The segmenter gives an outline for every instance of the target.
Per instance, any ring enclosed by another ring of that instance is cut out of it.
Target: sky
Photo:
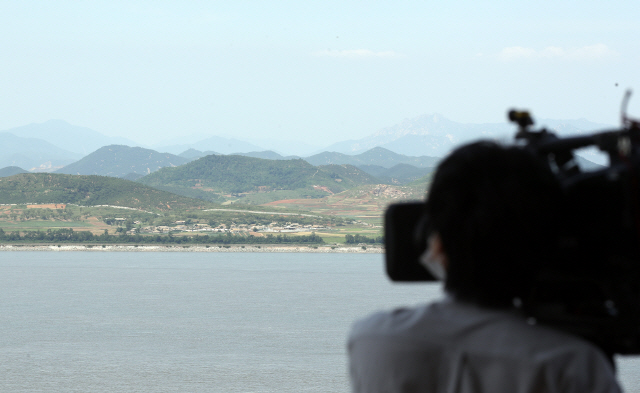
[[[246,140],[266,139],[301,140],[320,146],[348,139],[359,139],[408,118],[437,113],[453,121],[465,123],[503,123],[508,108],[530,109],[535,118],[582,119],[618,126],[622,97],[627,88],[638,90],[629,107],[630,114],[640,117],[640,23],[640,2],[563,1],[361,1],[161,1],[1,1],[0,6],[0,130],[56,118],[112,136],[123,136],[149,145],[167,139],[193,134],[225,136]]]

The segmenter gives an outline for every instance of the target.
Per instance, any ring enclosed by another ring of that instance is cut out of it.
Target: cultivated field
[[[406,186],[406,187],[386,185],[378,185],[366,186],[318,199],[293,199],[283,200],[267,203],[262,206],[278,207],[285,209],[307,210],[315,213],[336,216],[354,218],[377,226],[381,225],[384,212],[389,204],[405,201],[423,200],[426,185]]]

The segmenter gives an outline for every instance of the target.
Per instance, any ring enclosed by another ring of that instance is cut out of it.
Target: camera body
[[[565,193],[567,210],[561,238],[557,239],[560,252],[556,263],[544,265],[537,273],[531,292],[519,302],[524,313],[535,321],[585,338],[610,354],[640,354],[640,125],[623,117],[623,128],[576,137],[561,138],[546,130],[533,131],[529,129],[533,123],[528,113],[511,111],[509,118],[520,126],[515,141],[521,148],[529,150],[551,169]],[[436,280],[421,264],[420,257],[426,250],[428,219],[425,214],[425,202],[392,204],[385,213],[386,272],[391,280],[403,282]],[[575,150],[586,147],[597,147],[609,156],[609,165],[598,170],[584,171],[576,164]]]

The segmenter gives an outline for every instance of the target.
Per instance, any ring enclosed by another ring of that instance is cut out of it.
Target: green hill
[[[340,183],[342,187],[341,191],[347,189],[349,189],[363,185],[380,183],[380,179],[371,175],[364,171],[352,165],[345,164],[341,165],[334,164],[330,165],[321,165],[316,168],[329,175],[331,179]],[[334,193],[335,188],[333,188]]]
[[[0,179],[0,203],[4,204],[45,203],[70,203],[87,206],[104,205],[122,206],[145,210],[162,211],[176,209],[203,207],[204,202],[158,190],[135,182],[116,178],[101,176],[72,175],[43,173],[26,173]]]
[[[6,177],[21,173],[28,173],[27,171],[19,167],[15,166],[9,166],[0,169],[0,177]]]
[[[340,192],[353,187],[365,184],[377,184],[379,180],[355,167],[348,165],[332,165],[316,167],[301,159],[287,160],[272,160],[233,155],[229,156],[210,155],[187,164],[173,168],[163,168],[138,180],[138,182],[154,187],[167,187],[177,193],[180,189],[192,196],[193,190],[215,194],[226,194],[278,192],[284,190],[309,190],[311,195],[317,196]]]
[[[78,161],[68,165],[55,172],[58,173],[84,175],[98,175],[118,177],[123,177],[133,173],[142,175],[146,175],[155,171],[163,167],[181,165],[189,161],[189,159],[171,154],[167,153],[161,153],[154,150],[137,147],[132,147],[121,145],[112,145],[102,147]]]

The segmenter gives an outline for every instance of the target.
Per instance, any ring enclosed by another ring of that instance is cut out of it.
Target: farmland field
[[[426,186],[421,185],[406,187],[383,185],[375,185],[373,186],[366,186],[318,199],[289,199],[266,203],[262,206],[278,207],[285,209],[307,210],[315,213],[336,216],[355,218],[377,226],[382,224],[382,216],[388,204],[404,201],[419,200],[423,199]]]

